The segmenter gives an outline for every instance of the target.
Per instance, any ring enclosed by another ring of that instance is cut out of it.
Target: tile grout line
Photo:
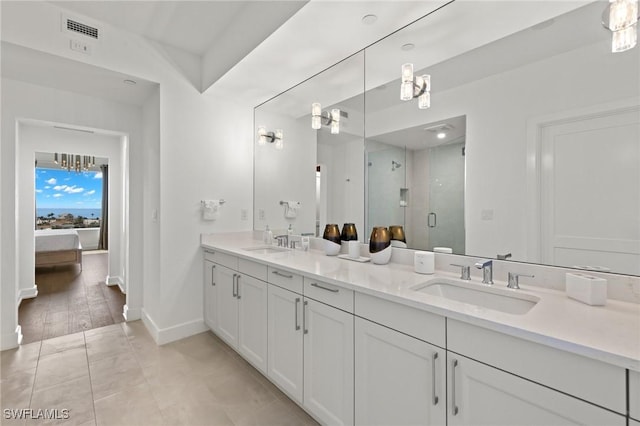
[[[86,334],[86,331],[83,331],[83,339],[84,343],[85,355],[87,362],[87,366],[89,382],[91,394],[91,400],[93,412],[93,419],[95,424],[97,425],[97,418],[96,411],[94,394],[93,389],[93,383],[91,375],[91,371],[89,359],[88,354]]]
[[[37,378],[39,364],[41,356],[42,348],[42,340],[40,340],[39,345],[38,356],[34,373],[34,377],[29,398],[29,408],[33,408],[32,407],[33,396],[35,391],[35,386]]]

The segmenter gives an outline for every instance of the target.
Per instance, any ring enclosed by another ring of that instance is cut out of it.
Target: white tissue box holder
[[[566,292],[569,297],[589,305],[598,306],[602,306],[606,304],[607,294],[607,280],[584,274],[576,273],[566,273]]]

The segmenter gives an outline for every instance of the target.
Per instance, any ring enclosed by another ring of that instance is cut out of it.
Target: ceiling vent
[[[68,16],[62,15],[62,30],[65,31],[71,32],[75,34],[80,34],[90,38],[94,40],[99,40],[101,31],[98,27],[85,24],[79,20]]]

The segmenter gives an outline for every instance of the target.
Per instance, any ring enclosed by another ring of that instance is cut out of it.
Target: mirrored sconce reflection
[[[612,32],[612,53],[622,52],[631,49],[637,45],[637,29],[639,18],[638,0],[610,0],[602,15],[602,25]]]
[[[265,126],[258,126],[258,145],[263,146],[269,143],[274,143],[276,149],[281,150],[283,149],[283,129],[277,129],[271,132],[267,130]]]
[[[346,113],[336,108],[333,109],[329,112],[323,112],[322,108],[320,103],[312,103],[312,110],[311,114],[312,124],[312,129],[317,130],[321,128],[323,124],[330,126],[331,134],[339,134],[340,128],[340,124],[341,116],[347,116]]]
[[[430,90],[431,88],[430,75],[426,74],[421,76],[416,76],[414,77],[413,64],[407,63],[402,65],[401,100],[408,101],[418,97],[418,109],[426,109],[430,107]]]

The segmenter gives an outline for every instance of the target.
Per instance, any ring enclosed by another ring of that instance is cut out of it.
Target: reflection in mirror
[[[457,228],[459,235],[446,242],[430,241],[429,219],[439,225],[453,214],[431,214],[431,204],[412,209],[417,204],[416,169],[426,175],[439,160],[430,160],[421,168],[415,167],[416,151],[396,139],[392,145],[401,151],[407,146],[402,167],[393,173],[403,172],[407,204],[403,217],[375,218],[371,203],[373,188],[367,187],[369,220],[404,220],[409,247],[430,249],[442,243],[457,253],[493,258],[510,253],[515,260],[640,275],[640,78],[640,49],[636,47],[621,53],[611,53],[611,33],[600,25],[602,13],[608,2],[500,2],[498,7],[492,7],[493,2],[454,2],[366,49],[366,126],[368,162],[379,149],[380,135],[402,135],[402,132],[447,122],[452,117],[465,117],[464,156],[464,227]],[[415,75],[431,75],[431,108],[419,110],[417,99],[400,101],[401,65],[413,62]],[[397,186],[388,209],[395,212],[402,199]],[[390,174],[392,159],[385,159]]]
[[[363,86],[364,52],[350,57],[254,109],[256,136],[254,160],[254,229],[261,230],[268,226],[276,232],[284,232],[290,225],[295,234],[321,235],[326,223],[355,223],[359,231],[364,229],[363,134],[363,121],[364,105]],[[264,127],[267,133],[281,129],[283,137],[282,149],[275,149],[275,143],[259,144],[258,127]],[[299,203],[299,207],[287,213],[287,203]]]
[[[435,248],[456,254],[464,254],[464,166],[466,117],[451,117],[440,122],[421,125],[367,138],[366,144],[367,170],[368,226],[401,225],[405,230],[407,247],[431,251]]]

